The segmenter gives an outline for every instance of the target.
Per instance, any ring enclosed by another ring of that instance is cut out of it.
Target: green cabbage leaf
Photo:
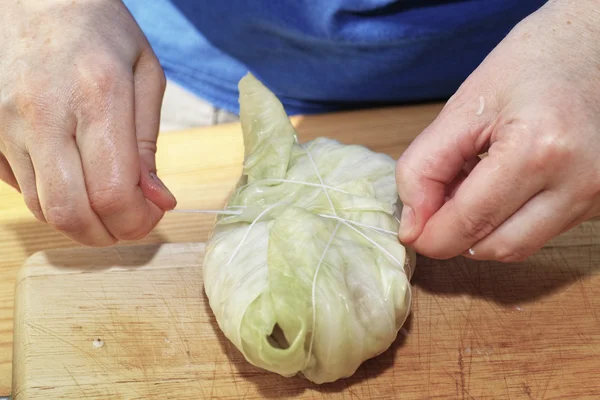
[[[395,161],[387,155],[376,153],[362,146],[346,145],[327,138],[319,138],[303,144],[298,143],[296,132],[277,97],[249,73],[240,82],[240,112],[245,148],[243,175],[239,185],[229,199],[226,208],[232,215],[219,215],[207,245],[203,268],[205,291],[220,329],[252,365],[288,377],[300,374],[312,382],[320,384],[351,376],[364,361],[378,355],[390,347],[409,314],[411,299],[410,279],[415,265],[415,252],[399,243],[397,236],[398,221],[395,215],[398,198],[394,174]]]

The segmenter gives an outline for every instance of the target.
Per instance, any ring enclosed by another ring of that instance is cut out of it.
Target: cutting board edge
[[[19,362],[24,356],[23,334],[27,313],[26,311],[29,307],[26,286],[27,277],[21,277],[21,271],[23,267],[20,268],[15,285],[14,303],[21,305],[13,308],[13,332],[12,355],[11,399],[19,399],[25,396],[27,387],[20,387],[24,384],[21,382],[27,382],[27,362]],[[22,282],[26,284],[19,284]]]

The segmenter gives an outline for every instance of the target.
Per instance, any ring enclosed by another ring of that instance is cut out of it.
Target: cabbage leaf
[[[238,214],[218,216],[207,245],[203,268],[205,290],[220,329],[252,365],[289,377],[300,374],[315,383],[324,383],[351,376],[364,361],[381,353],[390,347],[409,314],[411,299],[410,279],[415,265],[415,252],[399,243],[397,236],[398,222],[394,213],[398,198],[394,174],[395,161],[387,155],[376,153],[362,146],[346,145],[327,138],[319,138],[303,144],[298,143],[296,133],[277,97],[249,73],[240,82],[240,114],[246,152],[242,180],[228,201],[227,210]]]

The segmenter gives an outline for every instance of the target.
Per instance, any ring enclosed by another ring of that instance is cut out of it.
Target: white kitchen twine
[[[397,235],[397,232],[374,226],[367,224],[360,223],[356,221],[343,218],[337,216],[319,213],[314,215],[329,219],[333,219],[342,222],[360,227],[369,229],[393,235]],[[232,216],[236,216],[241,215],[244,211],[240,211],[232,210],[231,211],[225,210],[213,210],[179,209],[177,210],[172,210],[169,212],[178,213],[199,213],[216,214]],[[231,208],[242,209],[248,208],[246,206],[230,206]],[[266,205],[267,207],[280,205],[287,204],[289,205],[291,203],[277,203],[273,205]]]
[[[351,193],[324,184],[322,177],[318,170],[310,152],[305,146],[303,146],[321,184],[307,182],[283,179],[266,179],[257,182],[273,181],[271,182],[284,182],[322,188],[332,209],[333,215],[323,214],[315,214],[321,217],[337,220],[356,232],[381,251],[401,266],[404,265],[380,245],[354,227],[355,226],[393,235],[397,235],[397,232],[347,219],[338,216],[328,191],[331,190],[351,195]],[[228,206],[228,210],[192,209],[179,209],[168,211],[172,213],[190,213],[213,214],[232,216],[241,215],[247,206]],[[280,202],[275,204],[269,205],[253,220],[242,240],[230,258],[227,265],[231,262],[245,241],[250,231],[260,219],[277,206],[284,205],[289,203]],[[247,188],[252,183],[241,186]]]
[[[315,336],[316,326],[316,286],[318,275],[323,264],[326,255],[331,246],[340,226],[343,224],[358,234],[389,257],[404,269],[404,265],[400,261],[384,248],[372,239],[355,227],[359,227],[369,229],[381,233],[397,235],[397,232],[392,231],[347,219],[338,216],[328,191],[329,190],[351,195],[351,193],[325,184],[313,158],[309,150],[303,145],[305,151],[308,158],[316,173],[319,184],[308,182],[284,179],[265,179],[257,182],[282,182],[322,188],[323,191],[331,207],[333,215],[323,214],[315,214],[323,218],[332,219],[338,221],[334,229],[319,260],[313,277],[311,293],[312,311],[312,323],[313,331],[311,335],[311,341],[309,345],[308,358],[303,369],[309,365]],[[169,211],[175,213],[196,213],[225,215],[233,217],[242,214],[246,206],[229,206],[227,210],[193,209],[178,209]],[[281,205],[290,204],[285,202],[280,202],[268,206],[253,220],[244,234],[240,242],[236,247],[227,261],[225,267],[229,265],[238,253],[250,232],[259,220],[275,208]],[[240,187],[242,188],[253,184],[249,183]],[[410,302],[412,295],[409,287]],[[390,320],[389,322],[393,327],[394,325]]]

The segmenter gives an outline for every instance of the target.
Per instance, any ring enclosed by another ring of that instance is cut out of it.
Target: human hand
[[[161,106],[165,83],[164,74],[147,40],[121,1],[101,0],[78,2],[67,0],[0,0],[0,148],[0,178],[22,192],[26,204],[35,216],[79,243],[91,246],[108,246],[119,240],[134,240],[146,236],[163,216],[165,211],[175,207],[176,200],[156,176],[155,156]]]
[[[402,214],[399,238],[425,256],[443,259],[463,254],[470,258],[511,262],[527,258],[555,236],[600,213],[600,45],[600,14],[595,1],[551,1],[519,24],[464,83],[446,105],[438,117],[411,145],[397,163],[397,180],[400,198],[405,205]],[[487,157],[477,157],[487,151]]]

